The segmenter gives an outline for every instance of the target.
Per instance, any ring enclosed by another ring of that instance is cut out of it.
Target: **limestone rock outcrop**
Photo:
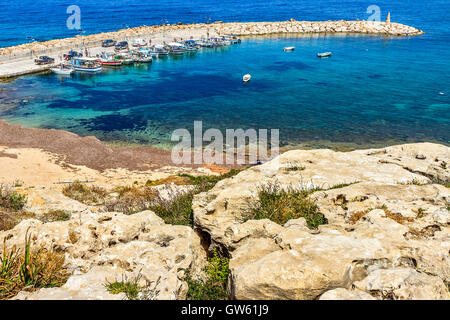
[[[290,151],[267,163],[247,170],[230,179],[221,181],[211,191],[197,195],[193,201],[195,227],[211,235],[212,246],[222,247],[230,253],[230,294],[237,299],[315,299],[321,297],[365,297],[352,289],[372,294],[377,298],[410,299],[450,299],[446,285],[450,280],[449,252],[450,248],[449,217],[450,191],[448,187],[450,171],[445,164],[450,163],[450,148],[442,145],[424,143],[397,146],[376,150],[362,150],[344,153],[328,150]],[[315,230],[309,230],[303,218],[292,220],[282,226],[268,220],[252,220],[243,222],[243,214],[248,209],[249,201],[256,197],[258,185],[277,182],[281,187],[318,190],[311,195],[329,222]],[[302,170],[285,170],[293,164],[299,166]],[[417,288],[427,283],[426,289],[421,294]],[[336,288],[346,289],[331,293],[325,294]]]
[[[65,264],[73,274],[62,288],[42,289],[31,293],[21,292],[17,298],[24,299],[109,299],[124,298],[120,295],[116,296],[110,295],[105,286],[109,282],[120,281],[125,278],[132,279],[139,277],[143,286],[147,283],[155,286],[155,299],[184,299],[187,291],[187,285],[185,281],[185,271],[190,270],[194,274],[202,269],[206,260],[200,237],[190,227],[167,225],[150,210],[128,216],[120,213],[104,212],[106,213],[84,212],[72,216],[71,221],[44,223],[37,220],[24,220],[12,230],[0,232],[0,242],[6,241],[6,247],[23,248],[26,231],[32,235],[32,247],[38,247],[65,253]]]

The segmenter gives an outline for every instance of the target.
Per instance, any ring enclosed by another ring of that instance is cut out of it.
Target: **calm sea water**
[[[380,6],[382,18],[390,11],[393,21],[408,24],[424,30],[426,35],[409,38],[388,38],[376,36],[284,36],[244,39],[242,44],[220,49],[205,49],[192,56],[156,60],[151,64],[106,71],[99,75],[75,75],[71,77],[60,77],[49,74],[22,77],[11,82],[0,84],[0,117],[14,123],[32,127],[65,129],[83,135],[95,135],[104,140],[167,146],[172,130],[179,128],[193,128],[193,120],[203,120],[203,128],[279,128],[283,144],[306,144],[317,147],[341,144],[365,146],[417,141],[433,141],[450,144],[450,61],[447,54],[450,48],[449,18],[450,4],[447,0],[416,1],[384,0],[375,2],[358,0],[322,1],[308,0],[276,1],[265,0],[246,2],[237,0],[214,3],[205,0],[148,2],[136,1],[82,1],[76,1],[82,12],[82,28],[88,33],[115,30],[125,25],[131,26],[157,24],[166,19],[169,23],[182,22],[203,22],[207,19],[229,21],[258,21],[285,20],[293,17],[298,20],[367,19],[366,7],[373,4]],[[73,4],[62,0],[34,1],[0,3],[0,47],[26,42],[27,35],[39,40],[66,37],[74,34],[65,27],[67,6]],[[331,59],[317,59],[316,52],[334,51]],[[252,73],[252,82],[244,86],[241,80],[244,73]],[[296,46],[296,52],[283,53],[283,46]]]

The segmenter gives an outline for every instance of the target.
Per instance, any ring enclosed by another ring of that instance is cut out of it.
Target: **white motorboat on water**
[[[332,52],[327,52],[323,53],[319,53],[316,55],[320,58],[324,58],[329,57],[332,55]]]
[[[284,47],[284,51],[287,52],[296,50],[295,49],[295,47],[293,46],[289,46],[291,47]]]
[[[64,65],[65,64],[60,64],[59,66],[52,68],[50,68],[51,71],[56,74],[61,75],[69,75],[73,73],[74,72],[74,68],[72,66]]]
[[[251,75],[249,74],[247,74],[243,76],[243,82],[249,82],[251,79]]]

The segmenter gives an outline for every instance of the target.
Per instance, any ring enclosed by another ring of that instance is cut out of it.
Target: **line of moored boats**
[[[94,73],[101,72],[104,67],[119,67],[125,65],[130,65],[136,63],[151,63],[154,58],[172,55],[177,56],[196,53],[201,48],[215,48],[239,43],[242,41],[234,36],[223,36],[219,37],[196,40],[191,39],[183,41],[181,40],[168,43],[152,45],[141,39],[133,39],[131,49],[128,42],[124,41],[117,43],[111,39],[103,41],[102,47],[109,47],[114,46],[114,52],[103,52],[94,57],[89,55],[86,49],[84,54],[72,50],[63,56],[63,62],[56,67],[49,69],[56,74],[68,75],[74,72],[83,72]],[[41,60],[46,57],[40,57]]]

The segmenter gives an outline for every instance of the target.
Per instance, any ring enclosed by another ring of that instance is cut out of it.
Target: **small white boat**
[[[324,53],[319,53],[316,55],[320,58],[330,57],[332,54],[332,52],[326,52]]]
[[[50,68],[51,71],[56,74],[61,75],[69,75],[73,73],[74,71],[75,70],[71,67],[63,64],[60,64],[59,66],[52,68]]]
[[[284,47],[284,51],[287,52],[296,50],[295,49],[295,47],[293,46],[289,47]]]
[[[249,74],[247,74],[243,76],[243,82],[247,82],[251,80],[251,75]]]

